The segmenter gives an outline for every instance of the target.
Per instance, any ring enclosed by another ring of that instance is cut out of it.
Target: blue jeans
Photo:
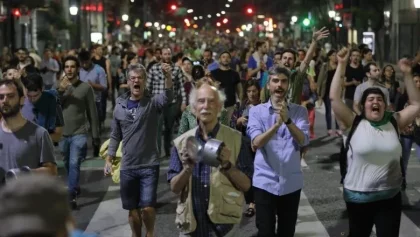
[[[77,190],[79,187],[80,168],[82,160],[86,159],[87,149],[87,134],[80,134],[78,135],[63,137],[59,143],[59,147],[62,154],[64,158],[64,164],[67,172],[68,178],[68,188],[69,194],[72,199],[76,197]]]
[[[410,157],[412,145],[413,145],[413,139],[409,137],[403,136],[401,136],[400,139],[402,147],[402,155],[403,165],[404,173],[407,169],[408,163]],[[420,159],[420,146],[414,143],[416,150],[416,154],[418,159]]]

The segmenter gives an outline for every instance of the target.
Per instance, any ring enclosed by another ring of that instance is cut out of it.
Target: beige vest
[[[236,224],[240,223],[242,215],[244,200],[244,196],[242,192],[236,189],[226,176],[221,173],[218,168],[212,166],[210,177],[210,191],[209,204],[207,212],[211,221],[215,224]],[[197,223],[193,213],[192,194],[191,190],[192,186],[192,178],[191,176],[188,184],[181,193],[176,210],[176,218],[175,222],[182,233],[190,233],[195,231]],[[220,127],[217,133],[216,139],[224,142],[227,147],[231,150],[231,155],[230,162],[235,166],[241,147],[241,133],[226,126],[220,124]],[[174,140],[174,144],[178,151],[179,157],[187,137],[195,136],[198,127],[194,128],[195,129],[190,130]]]

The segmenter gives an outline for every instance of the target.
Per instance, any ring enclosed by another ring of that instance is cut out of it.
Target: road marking
[[[109,186],[108,191],[103,200],[99,205],[88,226],[86,229],[86,233],[95,233],[100,236],[106,237],[125,236],[131,236],[131,232],[129,228],[127,228],[128,219],[128,215],[126,211],[122,209],[122,205],[120,197],[112,199],[108,199],[109,197],[109,192],[114,192],[119,190],[119,186]]]
[[[400,227],[399,237],[405,237],[420,236],[420,230],[415,223],[412,222],[410,218],[407,217],[404,213],[405,212],[401,212],[401,216]],[[376,227],[374,226],[372,230],[375,234],[376,232]],[[343,187],[339,187],[340,191],[343,192]],[[416,190],[420,192],[420,188],[415,188]]]
[[[128,224],[127,211],[122,209],[121,198],[115,198],[115,192],[119,190],[119,186],[110,186],[107,193],[95,212],[86,229],[86,233],[95,233],[100,236],[106,237],[125,236],[131,236],[131,231]],[[301,194],[298,212],[298,217],[295,237],[312,236],[330,237],[326,229],[318,218],[316,214],[303,191]],[[250,222],[249,225],[255,225],[254,222]],[[159,215],[157,220],[159,222]]]
[[[295,237],[311,236],[316,236],[329,237],[329,235],[322,223],[318,218],[315,212],[303,191],[302,190],[301,194],[298,212],[298,218],[296,226],[296,232]]]

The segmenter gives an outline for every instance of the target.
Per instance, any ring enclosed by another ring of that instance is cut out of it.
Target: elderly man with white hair
[[[225,98],[222,92],[207,83],[193,90],[190,96],[190,102],[193,112],[197,116],[198,126],[183,134],[174,140],[174,146],[172,150],[168,174],[168,181],[173,192],[180,195],[176,212],[176,221],[182,237],[188,236],[201,237],[219,236],[227,237],[236,236],[242,216],[244,197],[243,193],[250,188],[253,169],[252,157],[249,143],[242,137],[241,133],[219,123],[218,117],[222,111]],[[203,147],[209,139],[216,139],[222,141],[226,145],[222,149],[219,156],[220,163],[219,167],[213,167],[201,161],[200,157],[187,152],[186,141],[192,135]]]

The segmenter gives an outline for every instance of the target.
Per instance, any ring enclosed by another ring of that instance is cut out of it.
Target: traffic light
[[[305,18],[302,23],[303,23],[304,26],[307,27],[311,24],[311,21],[307,18]]]
[[[173,4],[170,6],[171,10],[175,11],[176,9],[177,11],[177,5]]]
[[[185,18],[187,19],[184,19],[184,21],[187,27],[190,27],[191,25],[189,19]]]
[[[248,7],[246,10],[246,13],[250,15],[254,13],[254,9],[252,7]]]
[[[19,9],[14,9],[13,8],[12,13],[15,17],[20,17],[21,15],[21,13]]]

